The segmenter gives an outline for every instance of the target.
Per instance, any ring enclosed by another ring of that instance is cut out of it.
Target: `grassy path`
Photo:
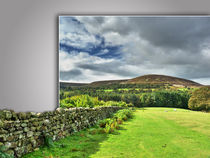
[[[175,110],[171,108],[147,108],[144,110],[136,110],[134,118],[126,122],[122,125],[122,129],[113,134],[95,134],[91,135],[86,131],[82,131],[68,137],[55,142],[55,147],[50,148],[44,147],[37,151],[24,156],[24,158],[96,158],[210,158],[210,113],[195,112],[187,110],[179,109]]]
[[[92,158],[143,158],[156,158],[160,157],[165,158],[210,158],[210,114],[207,114],[199,112],[193,112],[186,110],[180,110],[174,111],[173,109],[159,108],[148,108],[145,110],[138,110],[135,114],[135,118],[124,125],[124,130],[119,130],[119,135],[110,135],[108,139],[100,144],[100,150],[96,153],[90,156]]]

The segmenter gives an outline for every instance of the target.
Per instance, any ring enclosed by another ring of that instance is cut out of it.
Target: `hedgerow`
[[[60,107],[66,108],[77,107],[89,107],[91,108],[101,106],[113,106],[124,107],[128,107],[133,106],[132,104],[128,104],[122,101],[116,102],[118,101],[106,101],[108,102],[98,100],[98,98],[96,97],[92,97],[88,95],[80,95],[76,96],[68,97],[67,98],[60,100]]]

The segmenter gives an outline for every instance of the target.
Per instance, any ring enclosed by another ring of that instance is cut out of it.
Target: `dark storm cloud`
[[[102,74],[100,73],[104,73],[113,74],[120,76],[125,76],[123,77],[130,76],[134,77],[138,74],[136,73],[135,73],[129,70],[126,70],[124,66],[123,67],[121,62],[114,61],[116,62],[101,63],[99,64],[82,64],[82,63],[77,65],[79,68],[91,70],[94,72]]]
[[[104,28],[100,28],[102,33],[111,32],[117,32],[123,36],[133,32],[140,35],[141,38],[145,39],[155,46],[170,48],[180,48],[178,49],[184,48],[197,47],[201,43],[207,39],[209,39],[210,29],[210,22],[209,17],[116,17],[112,24],[107,25],[106,24]],[[102,27],[106,21],[104,19],[100,26]]]
[[[134,18],[129,18],[129,22],[132,27],[133,28],[126,31],[129,32],[135,32],[139,34],[139,37],[149,42],[151,44],[147,46],[153,47],[152,52],[149,51],[149,47],[147,54],[143,57],[141,55],[141,59],[149,60],[153,65],[155,67],[160,64],[166,67],[170,65],[176,65],[178,66],[183,65],[182,68],[177,74],[187,78],[191,78],[210,77],[210,69],[209,58],[203,57],[202,51],[207,47],[208,49],[210,42],[210,18],[208,17],[160,17],[150,17],[140,18],[132,17]],[[124,36],[126,30],[123,30],[123,32],[119,31]],[[138,56],[138,52],[133,54],[134,55]],[[158,49],[160,50],[155,50],[155,48]]]
[[[205,78],[209,78],[210,76],[210,64],[202,64],[202,62],[199,66],[197,65],[190,65],[183,67],[182,66],[182,71],[178,71],[177,74],[181,77],[192,79]]]
[[[66,71],[60,71],[60,80],[69,80],[69,78],[74,79],[78,79],[79,76],[79,79],[81,75],[82,77],[82,73],[81,70],[77,69],[72,69],[74,70]]]
[[[149,18],[130,18],[131,25],[139,32],[140,36],[144,38],[154,45],[162,47],[179,48],[179,49],[184,48],[199,47],[200,44],[207,39],[209,39],[210,29],[210,22],[209,18],[199,17],[190,17],[192,18],[186,17],[153,17]]]

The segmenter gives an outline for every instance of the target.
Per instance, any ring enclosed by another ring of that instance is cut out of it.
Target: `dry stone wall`
[[[99,120],[104,119],[111,116],[111,114],[121,109],[120,107],[99,107],[97,108],[75,108],[65,109],[59,108],[54,111],[39,113],[30,112],[24,113],[23,112],[17,113],[13,111],[9,110],[0,110],[0,147],[4,146],[3,152],[13,155],[15,157],[20,157],[25,154],[33,151],[38,149],[42,145],[44,144],[44,136],[49,136],[56,140],[62,138],[80,130],[91,126],[95,124]]]

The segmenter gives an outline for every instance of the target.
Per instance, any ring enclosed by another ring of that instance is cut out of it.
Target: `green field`
[[[112,134],[96,134],[92,135],[85,131],[80,132],[72,136],[70,136],[55,143],[55,147],[50,148],[44,147],[37,151],[27,155],[24,157],[31,157],[35,158],[42,157],[79,158],[85,157],[96,158],[172,158],[210,158],[210,113],[196,112],[188,110],[169,108],[146,108],[142,109],[138,109],[134,114],[134,118],[123,124],[120,130]]]

